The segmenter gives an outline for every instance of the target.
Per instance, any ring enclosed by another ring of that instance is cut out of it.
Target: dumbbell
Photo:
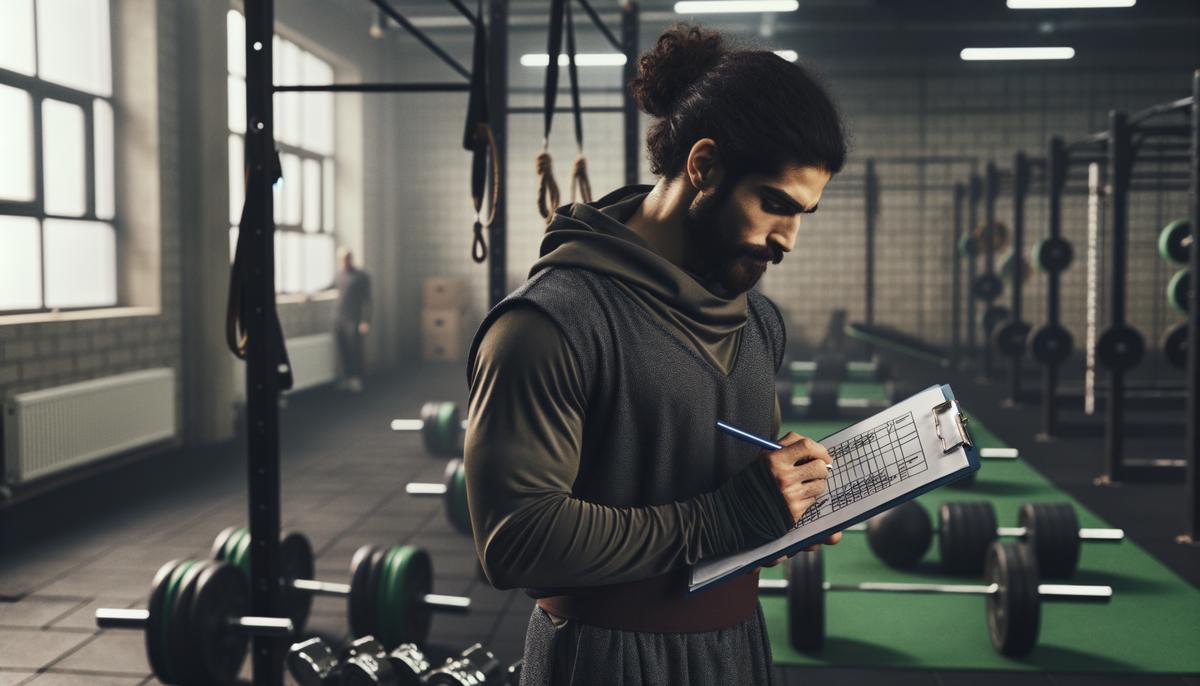
[[[426,674],[422,683],[432,686],[518,686],[523,665],[523,660],[519,660],[505,669],[491,652],[483,648],[481,644],[477,643],[465,649],[459,657],[450,659],[440,667]]]
[[[1069,503],[1025,503],[1019,508],[1017,527],[998,527],[991,502],[945,502],[939,507],[937,532],[941,569],[949,574],[978,575],[983,571],[984,558],[989,547],[998,537],[1015,537],[1029,544],[1037,560],[1040,574],[1045,578],[1064,579],[1072,577],[1077,570],[1082,541],[1118,543],[1125,538],[1122,529],[1080,528],[1074,509]],[[868,519],[865,528],[868,546],[881,561],[895,568],[904,569],[913,567],[929,550],[935,530],[925,509],[913,500]]]
[[[1025,544],[994,542],[986,552],[984,584],[974,585],[899,583],[830,583],[825,581],[821,550],[796,553],[788,562],[785,579],[759,579],[759,590],[763,595],[786,594],[790,645],[800,652],[814,652],[821,648],[825,634],[824,593],[829,592],[876,592],[980,595],[986,598],[986,617],[989,636],[994,649],[1007,656],[1026,655],[1035,647],[1039,633],[1041,601],[1110,602],[1113,592],[1110,586],[1088,586],[1039,583],[1038,568],[1032,553]]]
[[[302,533],[286,533],[280,543],[280,567],[285,583],[284,604],[296,627],[303,627],[311,608],[312,596],[319,595],[347,598],[352,632],[355,636],[376,635],[391,649],[404,642],[422,643],[427,636],[433,611],[464,613],[469,610],[470,598],[432,594],[432,561],[427,551],[413,546],[359,547],[351,561],[351,584],[333,583],[313,580],[315,565],[311,544]],[[212,555],[216,559],[230,562],[249,578],[249,554],[250,537],[248,529],[231,527],[220,532],[214,541]]]
[[[457,403],[450,401],[428,401],[422,407],[419,419],[392,419],[390,426],[392,431],[403,432],[421,432],[426,452],[434,456],[451,457],[462,454],[463,433],[466,427],[466,421],[462,419]]]
[[[231,565],[210,560],[174,560],[161,566],[154,578],[147,610],[101,608],[94,613],[99,628],[138,629],[144,630],[147,657],[156,679],[165,684],[190,684],[221,685],[234,683],[245,657],[249,636],[290,637],[294,632],[293,622],[285,617],[249,616],[249,588],[245,576]]]
[[[419,647],[408,642],[389,651],[371,635],[355,639],[343,652],[340,658],[336,657],[327,642],[319,637],[291,645],[287,659],[288,671],[301,686],[353,686],[379,684],[390,686],[415,686],[422,684],[421,675],[429,671],[431,665]]]
[[[462,459],[457,458],[449,461],[444,470],[442,483],[431,483],[409,482],[405,488],[407,494],[415,496],[434,496],[443,498],[447,516],[454,529],[470,536],[472,529],[468,507],[464,468]]]

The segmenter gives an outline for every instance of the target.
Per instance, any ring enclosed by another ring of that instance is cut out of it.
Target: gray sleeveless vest
[[[748,317],[730,374],[725,375],[665,328],[614,283],[613,277],[579,268],[552,267],[540,272],[494,308],[481,324],[470,350],[467,370],[473,369],[479,343],[494,320],[512,307],[533,307],[548,316],[563,333],[583,373],[587,400],[580,466],[572,495],[594,503],[617,507],[642,507],[684,500],[715,489],[757,456],[759,449],[715,431],[715,421],[725,420],[764,437],[771,433],[775,399],[773,378],[781,363],[785,346],[785,331],[780,313],[764,295],[748,292]]]

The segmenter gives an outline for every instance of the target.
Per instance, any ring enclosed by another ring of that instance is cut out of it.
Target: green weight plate
[[[252,540],[250,533],[248,529],[243,529],[236,539],[230,542],[229,547],[230,552],[227,561],[240,569],[249,577],[251,573],[250,561],[250,557],[249,553]]]
[[[396,614],[402,612],[403,608],[397,608],[396,592],[397,588],[397,568],[396,561],[402,547],[395,546],[388,549],[381,564],[381,572],[379,576],[376,608],[378,632],[375,637],[389,650],[398,646],[399,641],[395,640]]]
[[[358,548],[352,557],[350,565],[351,591],[348,601],[348,609],[351,635],[357,637],[368,635],[372,633],[368,623],[369,612],[368,607],[373,601],[371,588],[368,582],[370,567],[371,556],[378,549],[374,546],[365,545]]]
[[[169,619],[167,596],[175,573],[183,561],[173,559],[160,567],[153,580],[148,605],[149,616],[144,635],[147,657],[153,672],[159,680],[169,684],[170,678],[169,667],[164,649],[165,628]]]
[[[984,581],[997,584],[998,591],[987,597],[986,604],[989,635],[994,648],[1002,654],[1015,657],[1028,654],[1036,645],[1040,622],[1040,598],[1038,594],[1038,574],[1036,562],[1032,553],[1026,545],[1018,543],[1002,543],[997,541],[990,546],[986,554]]]
[[[232,630],[228,623],[229,617],[246,616],[250,606],[248,582],[241,571],[226,563],[210,562],[204,564],[194,582],[185,625],[187,629],[188,662],[192,667],[194,676],[188,680],[196,684],[234,684],[245,658],[249,641],[245,635]]]
[[[972,234],[962,234],[959,240],[957,248],[960,256],[967,258],[974,257],[978,251],[978,242]]]
[[[367,564],[367,588],[371,590],[367,598],[365,618],[367,631],[362,635],[371,635],[378,636],[380,632],[380,615],[378,609],[381,603],[380,591],[381,587],[380,581],[383,570],[383,565],[389,549],[384,547],[377,547],[372,553]]]
[[[472,528],[468,504],[467,489],[465,478],[465,471],[462,459],[456,458],[448,462],[444,473],[443,482],[446,488],[445,505],[447,515],[450,522],[454,528],[462,533],[469,535],[472,533]]]
[[[1160,254],[1164,259],[1176,264],[1185,264],[1189,256],[1191,227],[1188,219],[1178,219],[1166,225],[1160,233],[1158,240],[1158,249]]]
[[[421,412],[423,441],[427,452],[435,456],[453,457],[459,453],[462,428],[460,412],[456,403],[448,401],[438,402],[430,401],[423,406]]]
[[[422,602],[423,597],[432,591],[433,572],[431,558],[424,549],[406,545],[398,548],[392,562],[394,573],[390,581],[393,585],[389,606],[392,622],[394,644],[384,643],[391,650],[401,643],[423,644],[428,635],[433,613]]]
[[[786,566],[787,589],[788,640],[794,649],[801,652],[813,652],[821,649],[825,636],[825,612],[823,562],[821,550],[801,551],[792,556]]]
[[[1186,315],[1188,311],[1190,292],[1190,284],[1189,271],[1184,268],[1172,276],[1168,283],[1166,292],[1168,300],[1172,307],[1179,312]]]
[[[175,601],[183,578],[195,562],[191,560],[184,560],[179,563],[172,572],[167,583],[167,587],[162,600],[159,629],[159,649],[164,668],[160,679],[165,683],[179,683],[175,670],[171,631],[175,620],[174,615]]]
[[[211,550],[210,557],[215,560],[222,561],[226,559],[226,547],[229,541],[240,528],[230,526],[220,531],[214,540]]]
[[[196,579],[209,561],[201,560],[191,563],[180,579],[172,601],[170,619],[167,629],[167,651],[172,672],[177,683],[182,684],[199,684],[196,678],[198,666],[196,662],[188,625],[190,604],[195,591]]]
[[[298,532],[284,532],[281,538],[279,553],[282,578],[288,581],[298,579],[311,580],[315,575],[315,563],[313,549],[307,537]],[[311,593],[295,589],[289,584],[284,587],[283,596],[284,605],[297,633],[302,633],[310,613],[314,597]]]

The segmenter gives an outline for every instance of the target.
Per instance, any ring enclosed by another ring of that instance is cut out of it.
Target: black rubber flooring
[[[96,631],[91,615],[97,606],[143,607],[154,570],[167,559],[204,556],[220,528],[245,522],[246,500],[243,449],[241,442],[207,449],[167,452],[64,488],[0,514],[0,684],[153,684],[140,631]],[[498,592],[476,578],[473,545],[448,525],[438,499],[417,499],[403,494],[404,484],[412,480],[439,481],[444,462],[424,455],[418,436],[392,434],[387,423],[397,416],[415,417],[425,399],[464,399],[465,387],[461,368],[453,366],[376,379],[363,395],[349,396],[322,389],[292,399],[282,415],[284,526],[308,534],[317,552],[317,577],[329,581],[346,582],[351,553],[364,543],[411,543],[425,546],[434,555],[435,592],[470,595],[474,608],[468,617],[436,617],[427,650],[436,659],[480,640],[506,662],[519,658],[532,601],[518,591]],[[778,670],[781,684],[900,684],[986,686],[993,684],[1200,684],[1200,678],[1166,677],[789,668]],[[1170,488],[1143,496],[1140,486],[1075,495],[1142,541],[1145,531],[1124,518],[1138,515],[1138,509],[1103,503],[1116,499],[1164,502]],[[311,632],[342,641],[346,628],[344,601],[318,597],[309,624]],[[999,415],[974,402],[971,409],[1035,460],[1036,450],[1021,441],[1019,414]]]

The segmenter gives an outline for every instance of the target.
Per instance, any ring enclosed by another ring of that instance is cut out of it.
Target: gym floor
[[[0,563],[0,600],[0,625],[0,684],[153,684],[140,632],[96,631],[92,614],[96,607],[144,607],[152,574],[166,559],[205,557],[218,530],[244,520],[246,496],[241,445],[231,444],[212,449],[172,452],[70,486],[9,513],[0,532],[8,554]],[[465,391],[459,367],[430,365],[417,374],[379,377],[359,396],[322,389],[292,397],[282,413],[284,528],[305,532],[317,552],[317,579],[347,582],[350,557],[358,545],[407,542],[427,548],[434,556],[435,592],[470,596],[473,608],[467,616],[436,616],[427,650],[437,660],[475,641],[483,642],[505,663],[520,658],[531,600],[519,591],[497,591],[477,578],[472,543],[449,525],[440,499],[406,496],[403,486],[410,481],[440,481],[444,462],[425,453],[418,435],[397,435],[387,429],[391,418],[416,414],[424,400],[457,387],[462,401]],[[1020,449],[1023,458],[1110,523],[1124,527],[1132,541],[1152,552],[1177,574],[1195,584],[1200,576],[1193,557],[1162,541],[1161,529],[1176,524],[1169,516],[1145,517],[1148,512],[1178,513],[1181,488],[1169,485],[1129,485],[1108,490],[1088,487],[1094,446],[1083,444],[1067,455],[1016,430],[1030,423],[1020,412],[999,407],[992,389],[965,375],[948,379],[985,424]],[[777,667],[782,683],[939,685],[1036,684],[1200,684],[1198,676],[1049,671],[928,670],[916,665],[903,668]],[[309,624],[312,632],[338,642],[346,640],[345,602],[317,597]],[[946,378],[945,372],[916,367],[904,371],[922,378]],[[982,613],[972,605],[971,617],[982,625]],[[866,642],[857,648],[864,655],[874,649]],[[1120,593],[1119,573],[1110,576]]]

